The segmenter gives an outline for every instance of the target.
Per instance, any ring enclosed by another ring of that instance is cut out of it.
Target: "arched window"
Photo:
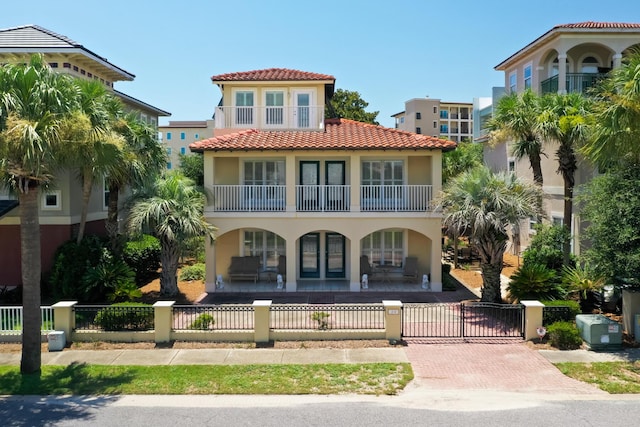
[[[581,72],[584,73],[598,73],[598,69],[599,63],[597,59],[591,56],[589,56],[583,59],[581,66]]]

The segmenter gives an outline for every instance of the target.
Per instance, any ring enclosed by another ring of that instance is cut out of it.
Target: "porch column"
[[[532,88],[535,92],[536,93],[540,95],[541,93],[541,79],[540,77],[544,70],[544,66],[536,66],[535,69],[533,76],[532,84]]]
[[[350,292],[360,292],[361,287],[360,266],[360,236],[349,235],[350,243],[350,272],[349,276],[350,282]]]
[[[437,239],[431,239],[431,251],[430,262],[431,266],[430,277],[430,287],[432,292],[442,292],[442,256],[441,237]],[[442,236],[439,233],[438,236]]]
[[[286,156],[285,163],[285,171],[286,193],[286,212],[296,212],[296,169],[295,154],[290,154]],[[289,277],[288,273],[286,277]],[[289,265],[290,263],[286,264]]]
[[[558,54],[558,73],[559,71],[558,78],[558,94],[567,94],[566,81],[566,77],[567,79],[566,73],[567,57],[566,53]]]
[[[360,156],[356,155],[351,155],[350,158],[349,167],[350,173],[349,177],[350,193],[350,212],[361,212],[360,198],[361,168],[360,160]]]
[[[615,69],[620,67],[621,65],[622,55],[621,53],[617,53],[613,55],[613,68]]]
[[[544,305],[540,301],[530,300],[524,300],[520,302],[525,308],[524,314],[525,318],[524,325],[524,339],[527,341],[539,338],[537,331],[538,328],[543,326],[543,311]]]
[[[296,292],[297,288],[296,273],[296,266],[298,262],[296,254],[296,240],[294,236],[287,235],[285,240],[286,250],[286,256],[287,260],[286,265],[286,285],[285,283],[286,292]]]
[[[216,257],[215,242],[208,242],[205,238],[205,291],[208,293],[212,293],[216,291]]]

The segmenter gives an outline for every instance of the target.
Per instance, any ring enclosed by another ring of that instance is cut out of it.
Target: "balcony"
[[[603,73],[567,73],[566,78],[566,93],[586,93],[588,89],[595,85],[600,80],[607,75]],[[557,93],[559,89],[558,76],[556,75],[541,82],[541,94],[553,93]]]
[[[259,107],[230,107],[218,106],[215,110],[215,129],[251,129],[274,130],[322,130],[324,127],[324,106],[308,106],[286,107],[279,106]]]
[[[211,189],[211,200],[209,208],[215,212],[287,212],[286,186],[280,185],[214,185]],[[425,212],[431,209],[432,191],[432,185],[368,185],[360,187],[360,212]],[[351,185],[295,185],[295,212],[358,212],[351,207]]]

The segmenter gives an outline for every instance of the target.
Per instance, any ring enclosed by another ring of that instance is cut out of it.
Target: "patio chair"
[[[406,256],[402,275],[405,282],[409,282],[414,283],[418,280],[418,262],[417,257],[407,257]]]
[[[277,274],[281,275],[284,280],[286,280],[286,256],[284,255],[280,255],[278,259],[277,272]]]

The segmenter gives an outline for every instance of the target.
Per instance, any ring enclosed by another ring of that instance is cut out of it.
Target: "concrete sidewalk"
[[[161,349],[107,350],[66,350],[58,352],[42,353],[42,365],[69,365],[73,363],[79,363],[109,365],[211,365],[268,364],[304,364],[365,363],[387,362],[392,363],[410,363],[403,348],[358,348],[356,349]],[[0,353],[0,365],[20,365],[21,353]]]

